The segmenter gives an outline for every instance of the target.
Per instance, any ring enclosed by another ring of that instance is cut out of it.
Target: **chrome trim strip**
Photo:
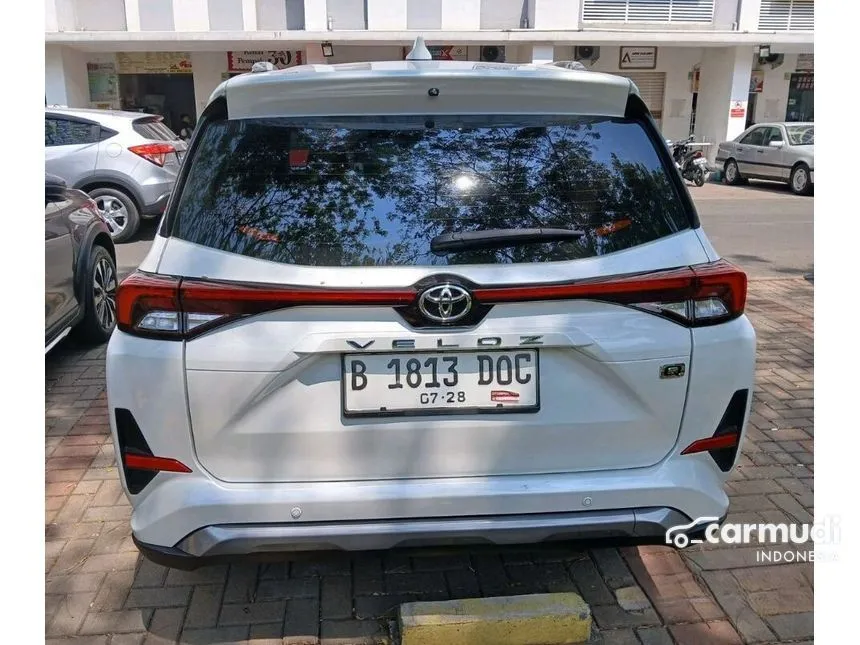
[[[669,508],[645,508],[546,514],[452,518],[431,518],[416,520],[392,520],[369,522],[266,524],[213,525],[199,529],[180,541],[175,547],[193,556],[239,555],[255,553],[324,550],[371,550],[437,544],[519,544],[558,540],[662,536],[668,528],[690,521],[684,514]]]
[[[45,347],[45,355],[58,344],[67,336],[68,336],[72,329],[71,327],[68,327],[63,331],[52,341]]]

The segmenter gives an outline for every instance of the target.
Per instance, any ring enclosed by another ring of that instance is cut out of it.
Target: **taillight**
[[[294,306],[387,306],[402,309],[414,306],[421,291],[417,287],[382,289],[298,287],[248,283],[228,283],[156,275],[137,272],[122,281],[117,294],[118,327],[125,332],[145,336],[173,339],[189,338],[241,317]],[[549,300],[586,299],[622,304],[667,318],[686,326],[704,326],[723,322],[741,316],[745,305],[747,281],[744,272],[722,260],[714,263],[650,273],[590,279],[560,284],[477,288],[472,291],[473,300],[486,312],[494,304]]]
[[[167,160],[167,156],[176,152],[175,148],[172,144],[166,143],[152,143],[132,146],[128,150],[160,167],[164,166]]]
[[[416,298],[415,289],[322,289],[251,284],[233,284],[169,277],[136,272],[121,282],[117,294],[118,327],[123,331],[137,335],[170,339],[189,338],[241,317],[293,306],[359,305],[370,306],[406,306]]]
[[[688,326],[707,326],[739,317],[744,311],[747,288],[747,278],[745,273],[724,259],[713,263],[636,275],[588,279],[571,283],[514,287],[493,287],[476,289],[473,294],[477,301],[486,304],[543,300],[587,299],[611,302],[635,307],[676,321]]]

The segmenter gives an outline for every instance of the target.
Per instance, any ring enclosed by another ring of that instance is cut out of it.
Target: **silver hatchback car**
[[[164,124],[161,116],[131,112],[48,107],[45,112],[45,171],[65,180],[68,186],[88,193],[95,201],[110,230],[114,242],[124,242],[136,233],[141,219],[159,217],[164,211],[174,185],[187,144]]]

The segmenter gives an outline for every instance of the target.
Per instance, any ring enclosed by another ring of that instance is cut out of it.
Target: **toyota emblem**
[[[443,323],[452,323],[466,316],[471,309],[472,299],[468,291],[457,285],[447,283],[429,288],[422,292],[418,301],[418,307],[422,314],[432,321]]]

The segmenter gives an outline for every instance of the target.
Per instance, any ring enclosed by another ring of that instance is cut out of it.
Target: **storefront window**
[[[791,75],[787,105],[786,118],[786,122],[809,122],[814,121],[814,74],[810,73],[795,73]]]

